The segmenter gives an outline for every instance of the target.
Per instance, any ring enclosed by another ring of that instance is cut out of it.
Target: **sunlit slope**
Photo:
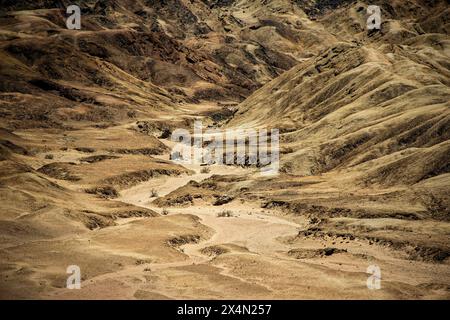
[[[346,44],[340,44],[326,51],[317,58],[299,65],[256,92],[242,104],[228,126],[252,124],[277,127],[285,132],[282,141],[287,146],[291,146],[293,150],[285,159],[298,159],[289,163],[287,172],[308,174],[323,172],[336,168],[353,166],[401,151],[411,152],[416,148],[434,148],[442,151],[447,150],[446,142],[449,138],[449,99],[450,95],[448,71],[439,61],[433,61],[435,68],[420,64],[404,56],[400,47],[397,52],[383,52],[370,47],[359,47]],[[433,171],[446,164],[441,162],[434,164],[427,161]],[[420,59],[420,55],[414,55],[415,59]],[[302,157],[314,158],[306,161]]]

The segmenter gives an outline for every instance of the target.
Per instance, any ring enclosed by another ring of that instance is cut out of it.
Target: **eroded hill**
[[[178,0],[156,1],[100,0],[82,1],[82,30],[67,30],[65,9],[72,1],[1,1],[0,30],[0,298],[135,298],[139,299],[304,298],[449,298],[450,277],[449,260],[450,151],[448,2],[444,1],[376,1],[382,11],[381,30],[366,30],[366,1],[306,1]],[[272,177],[261,176],[258,167],[178,164],[169,160],[171,133],[177,128],[192,129],[193,121],[201,119],[206,126],[218,128],[280,128],[280,174]],[[80,265],[82,273],[82,290],[66,289],[67,266]],[[367,266],[376,265],[382,269],[382,290],[367,290]]]

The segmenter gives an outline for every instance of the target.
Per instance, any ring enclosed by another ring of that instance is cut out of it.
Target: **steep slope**
[[[82,30],[67,30],[65,24],[65,9],[72,1],[2,1],[1,32],[1,115],[14,128],[34,126],[50,127],[67,125],[67,121],[126,121],[140,113],[140,117],[156,117],[162,114],[174,113],[174,103],[209,101],[233,102],[242,100],[257,88],[289,69],[303,59],[316,53],[327,43],[335,41],[334,37],[310,19],[297,7],[284,0],[265,2],[228,1],[220,2],[174,0],[164,1],[95,0],[79,2],[82,9]],[[45,98],[54,101],[52,106],[45,105]],[[23,104],[30,106],[24,111]]]
[[[315,155],[316,167],[304,168],[305,172],[314,173],[324,172],[341,166],[351,166],[399,151],[414,147],[430,147],[448,141],[448,122],[449,116],[448,101],[450,93],[445,69],[436,62],[436,69],[424,74],[419,67],[414,71],[415,63],[408,59],[391,53],[384,54],[368,47],[362,48],[345,44],[341,44],[327,51],[317,58],[296,67],[258,91],[245,101],[228,125],[232,126],[245,125],[267,125],[285,130],[282,141],[296,151],[288,157],[304,153],[304,148],[311,148],[310,156]]]
[[[308,175],[343,169],[354,169],[364,175],[360,179],[366,183],[403,184],[413,184],[425,179],[448,172],[449,164],[448,150],[450,110],[448,101],[450,96],[450,75],[448,62],[450,45],[449,38],[445,33],[435,34],[415,34],[399,42],[397,38],[392,36],[397,30],[382,30],[358,44],[341,42],[322,52],[318,56],[300,64],[254,93],[241,105],[227,126],[266,126],[279,128],[284,133],[281,140],[284,148],[291,151],[283,156],[284,172],[293,174]],[[358,11],[359,4],[339,10]],[[434,46],[425,45],[431,38]],[[423,19],[417,18],[417,24],[421,26]],[[328,21],[329,17],[325,17],[322,21]],[[395,24],[394,20],[385,24]]]
[[[298,65],[256,91],[240,105],[226,127],[264,127],[279,128],[281,132],[281,174],[275,178],[246,177],[245,190],[227,188],[223,190],[231,197],[257,200],[264,208],[279,208],[292,214],[311,217],[313,224],[308,231],[300,232],[296,240],[301,245],[309,237],[316,240],[328,236],[346,239],[363,238],[407,253],[411,258],[445,262],[450,253],[446,236],[430,230],[422,234],[418,224],[405,233],[394,225],[405,225],[404,220],[420,220],[423,225],[450,220],[450,135],[450,86],[448,22],[442,12],[448,12],[448,5],[443,2],[428,3],[417,1],[410,3],[410,13],[402,7],[400,2],[382,3],[382,10],[389,18],[379,31],[367,31],[364,26],[362,2],[345,4],[317,17],[328,30],[333,30],[340,42]],[[216,183],[221,178],[216,178],[208,184]]]

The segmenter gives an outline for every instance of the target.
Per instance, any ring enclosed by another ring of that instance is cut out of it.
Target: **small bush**
[[[163,209],[161,214],[164,215],[168,215],[169,213],[169,211],[165,208]]]
[[[217,217],[231,217],[233,216],[232,211],[228,210],[226,210],[219,212],[217,215]]]
[[[53,159],[54,158],[53,154],[46,154],[45,157],[45,159]]]
[[[150,197],[158,197],[158,194],[156,190],[154,188],[153,190],[152,188]]]
[[[210,173],[210,168],[208,167],[203,167],[200,171],[200,173],[205,174]]]

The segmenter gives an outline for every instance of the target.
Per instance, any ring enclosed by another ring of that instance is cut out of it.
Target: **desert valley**
[[[450,299],[450,6],[448,1],[402,0],[359,1],[341,0],[96,0],[80,1],[52,0],[1,0],[0,13],[0,299]],[[173,131],[183,129],[193,133],[195,121],[201,121],[203,128],[224,132],[231,129],[279,130],[279,169],[276,175],[264,175],[260,164],[185,163],[173,160]],[[78,3],[81,9],[81,29],[68,30],[66,7]],[[367,30],[368,5],[381,7],[381,29]],[[67,289],[68,266],[80,267],[81,289]],[[368,268],[380,270],[381,286],[370,289]]]

